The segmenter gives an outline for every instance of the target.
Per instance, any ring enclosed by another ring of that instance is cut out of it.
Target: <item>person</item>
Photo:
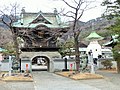
[[[93,53],[93,62],[96,66],[97,65],[98,55],[97,49],[95,49],[95,51]]]

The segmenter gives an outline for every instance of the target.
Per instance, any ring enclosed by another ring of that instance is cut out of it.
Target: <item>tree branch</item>
[[[67,4],[65,5],[67,5],[72,8],[75,9],[77,8],[73,6],[72,6],[67,2],[65,0],[61,0]]]
[[[76,14],[72,11],[69,11],[64,14],[68,14],[71,13],[75,15]]]
[[[6,22],[4,21],[4,17],[7,15],[3,15],[1,20],[2,20],[3,23],[9,27],[11,26]]]
[[[73,1],[77,4],[79,3],[75,0]]]
[[[95,8],[96,6],[94,7],[87,8],[90,5],[90,3],[85,6],[84,8],[82,9],[80,16],[78,17],[78,21],[82,16],[83,15],[84,11],[92,9],[92,8]],[[87,8],[87,9],[86,8]]]
[[[82,16],[84,12],[84,9],[83,9],[80,15],[77,19],[79,20]]]
[[[78,2],[76,10],[77,9],[78,9],[78,11],[84,2],[81,1],[83,0],[79,0],[79,4]]]
[[[17,15],[16,10],[19,6],[19,4],[17,4],[17,1],[16,3],[12,5],[11,3],[10,5],[12,8],[10,12],[11,15],[13,11],[15,15],[14,15],[16,19],[16,13]]]
[[[69,17],[75,19],[75,17],[71,15],[63,14],[63,16]]]

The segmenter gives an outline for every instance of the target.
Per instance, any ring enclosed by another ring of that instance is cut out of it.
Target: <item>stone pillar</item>
[[[48,71],[52,73],[55,71],[54,66],[54,61],[52,60],[50,60],[49,66],[49,70]]]

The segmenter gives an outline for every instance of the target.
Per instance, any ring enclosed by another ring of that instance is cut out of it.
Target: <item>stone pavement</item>
[[[120,75],[116,73],[112,72],[104,72],[98,71],[97,73],[102,75],[106,78],[102,79],[98,79],[84,80],[74,80],[60,76],[56,75],[52,73],[40,72],[34,72],[34,73],[35,87],[36,87],[35,90],[120,90]]]
[[[120,90],[120,74],[118,74],[114,72],[109,72],[101,71],[97,71],[97,74],[100,74],[104,76],[106,78],[102,79],[98,79],[86,80],[79,81],[82,82],[84,84],[86,84],[100,89],[101,90]]]
[[[110,82],[120,87],[120,74],[118,74],[115,72],[109,72],[101,71],[97,71],[97,73],[102,75],[106,77],[105,79],[106,79]]]
[[[45,71],[35,71],[34,73],[33,71],[34,82],[4,82],[0,81],[0,90],[120,90],[120,74],[113,73],[109,72],[98,71],[97,73],[102,75],[106,77],[103,79],[99,79],[83,80],[74,80],[64,77],[57,75],[53,73],[49,73]]]
[[[98,89],[92,86],[86,85],[88,84],[83,84],[80,82],[73,80],[72,80],[68,78],[57,75],[52,73],[44,72],[33,72],[34,79],[35,81],[34,86],[35,84],[35,90],[101,90],[99,89]]]
[[[0,90],[34,90],[34,86],[32,85],[34,85],[33,82],[4,82],[0,81]]]

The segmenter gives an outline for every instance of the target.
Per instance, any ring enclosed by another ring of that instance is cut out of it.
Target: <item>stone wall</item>
[[[54,62],[54,71],[63,71],[61,70],[65,69],[65,60],[63,59],[55,59]],[[75,70],[76,64],[75,65],[75,60],[73,59],[68,59],[67,62],[67,69],[71,70],[69,69],[71,69],[70,64],[72,64],[72,70]]]
[[[55,68],[54,70],[54,60],[56,59],[60,59],[61,57],[60,53],[56,51],[51,52],[53,51],[50,52],[48,51],[44,52],[22,52],[20,55],[21,60],[22,58],[27,57],[31,60],[35,57],[39,56],[43,56],[48,58],[49,60],[49,70],[48,71],[50,72],[54,72]]]

